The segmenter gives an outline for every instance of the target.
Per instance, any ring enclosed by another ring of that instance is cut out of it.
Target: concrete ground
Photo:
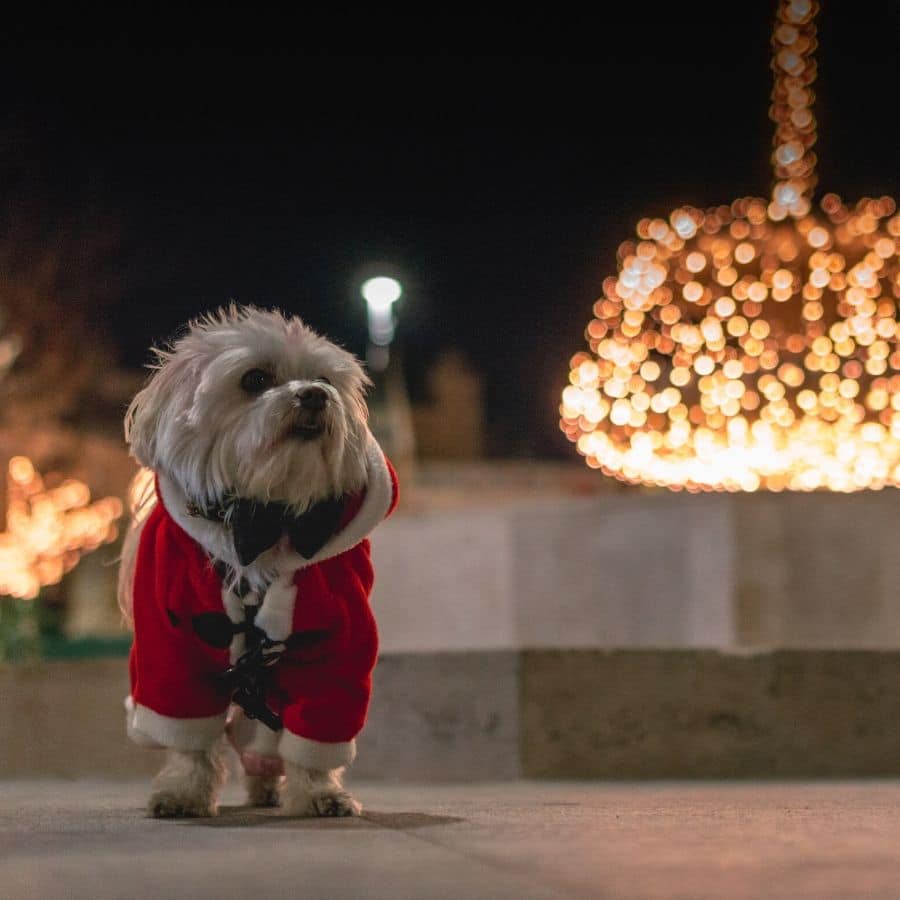
[[[0,782],[0,900],[88,900],[152,898],[214,900],[300,897],[327,900],[390,900],[602,898],[817,898],[900,898],[900,782],[698,782],[629,783],[525,782],[418,786],[358,782],[354,789],[368,809],[360,820],[292,820],[236,806],[241,795],[230,787],[218,819],[156,822],[142,817],[143,782],[21,780]]]

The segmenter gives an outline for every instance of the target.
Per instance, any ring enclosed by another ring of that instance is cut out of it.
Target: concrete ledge
[[[575,651],[525,651],[521,661],[521,739],[523,775],[534,777],[704,777],[861,776],[900,774],[900,653],[868,651],[781,651],[736,656],[709,651]]]
[[[517,777],[519,770],[518,657],[512,652],[459,654],[406,654],[382,657],[376,669],[373,701],[366,729],[360,737],[358,758],[353,767],[355,775],[387,779],[456,780]],[[161,765],[161,751],[142,749],[126,738],[123,701],[128,692],[127,660],[121,659],[0,665],[0,777],[56,776],[69,778],[93,776],[113,778],[151,774]]]
[[[72,778],[93,775],[113,778],[152,773],[160,766],[159,752],[140,748],[129,741],[125,733],[124,700],[128,693],[127,659],[105,659],[0,665],[0,772],[6,777],[44,775]]]
[[[422,780],[469,780],[475,778],[506,779],[520,775],[519,655],[511,651],[468,653],[400,654],[382,657],[375,671],[374,690],[368,723],[359,740],[359,753],[353,767],[354,776]]]
[[[430,652],[536,648],[754,649],[759,647],[900,650],[900,561],[895,536],[900,530],[900,491],[886,490],[845,495],[825,492],[686,495],[666,491],[579,498],[564,496],[454,509],[428,507],[391,518],[372,535],[377,574],[373,600],[385,653]]]
[[[625,778],[688,777],[879,776],[900,774],[900,651],[779,651],[740,655],[694,650],[533,650],[525,651],[387,655],[378,663],[370,720],[362,736],[354,775],[372,778],[423,780],[584,777]],[[108,659],[0,667],[0,773],[4,776],[121,777],[151,773],[160,763],[159,751],[142,750],[125,739],[122,699],[128,689],[125,660]]]

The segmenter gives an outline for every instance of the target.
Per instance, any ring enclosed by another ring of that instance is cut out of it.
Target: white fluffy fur
[[[187,751],[171,749],[167,751],[167,762],[153,780],[153,792],[148,802],[148,815],[157,818],[196,817],[215,816],[218,811],[218,797],[226,778],[226,766],[217,751]]]
[[[159,363],[148,385],[133,399],[126,417],[126,437],[136,458],[145,466],[171,475],[195,500],[213,502],[231,488],[244,497],[287,502],[299,511],[336,490],[359,488],[364,478],[365,410],[363,395],[367,379],[356,358],[306,327],[299,318],[248,308],[232,307],[192,323],[190,330],[167,350],[157,351]],[[295,409],[295,392],[315,382],[330,394],[325,438],[307,445],[284,437]],[[273,372],[277,384],[257,397],[248,397],[240,388],[241,375],[255,367]],[[330,386],[317,380],[326,377]]]
[[[361,812],[361,806],[342,786],[342,769],[326,770],[304,769],[289,762],[285,762],[285,782],[282,789],[281,798],[282,811],[285,815],[309,817],[314,816],[358,816]]]
[[[158,351],[153,375],[129,406],[125,422],[125,435],[135,459],[158,475],[165,496],[178,499],[169,511],[182,517],[185,498],[212,505],[231,491],[243,497],[282,502],[301,512],[321,499],[361,489],[366,484],[368,437],[364,393],[370,382],[355,357],[305,326],[299,318],[234,305],[191,323],[186,332],[167,349]],[[151,816],[214,815],[221,770],[211,754],[170,751],[169,761],[157,777],[149,806]],[[283,789],[286,811],[308,815],[358,815],[360,806],[342,789],[340,769],[325,772],[288,765]],[[266,552],[245,569],[238,566],[227,530],[218,524],[194,518],[199,527],[190,530],[209,553],[231,564],[236,572],[257,587],[287,575],[293,556],[281,546]],[[328,392],[321,436],[306,441],[290,434],[297,410],[296,394],[314,383]],[[119,599],[124,613],[130,621],[134,570],[141,525],[155,500],[151,492],[142,499],[124,546],[119,581]],[[253,368],[272,373],[274,384],[260,394],[250,395],[241,388],[242,376]],[[278,783],[249,783],[252,802],[270,800]]]

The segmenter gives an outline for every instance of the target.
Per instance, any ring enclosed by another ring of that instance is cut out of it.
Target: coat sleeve
[[[399,500],[399,480],[395,468],[385,454],[384,458],[391,484],[391,500],[385,517],[391,515],[397,507]]]
[[[280,745],[280,753],[286,760],[308,768],[334,768],[351,763],[355,753],[355,737],[362,730],[367,714],[378,647],[377,627],[368,600],[373,574],[368,540],[354,549],[298,578],[298,601],[294,611],[293,630],[298,633],[325,630],[327,638],[285,658],[279,678],[286,701],[282,709],[284,732]]]
[[[221,735],[229,696],[218,686],[215,676],[227,663],[227,653],[203,644],[187,627],[191,615],[219,602],[213,585],[205,583],[202,574],[194,571],[196,561],[180,544],[174,526],[160,504],[144,525],[137,556],[134,580],[134,635],[129,664],[131,692],[127,702],[129,736],[138,743],[188,750],[206,749]]]
[[[330,769],[350,764],[355,756],[355,739],[365,723],[371,692],[372,676],[377,646],[372,627],[371,637],[356,641],[340,658],[328,658],[299,667],[291,674],[290,701],[282,710],[284,731],[279,748],[282,758],[308,768]]]

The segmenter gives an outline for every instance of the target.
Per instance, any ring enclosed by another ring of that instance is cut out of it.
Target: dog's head
[[[126,440],[140,463],[175,480],[189,498],[206,504],[220,501],[227,493],[264,501],[281,501],[301,511],[318,499],[360,489],[365,482],[366,412],[364,393],[370,382],[355,357],[305,326],[299,318],[249,307],[232,306],[190,323],[187,333],[160,352],[153,376],[131,403],[125,421]]]

